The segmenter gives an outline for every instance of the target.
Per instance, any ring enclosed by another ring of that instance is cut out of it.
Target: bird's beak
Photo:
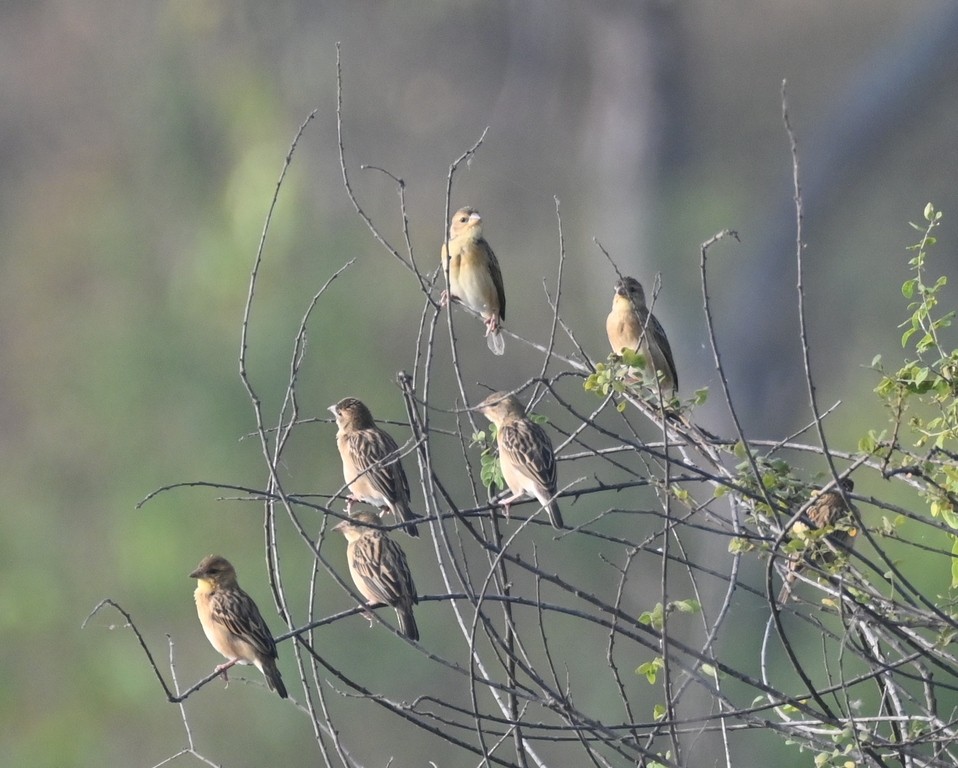
[[[479,214],[478,213],[474,213],[470,215],[469,221],[478,223],[482,220]]]
[[[616,282],[614,285],[614,290],[617,295],[626,295],[625,287],[621,280]]]
[[[335,531],[341,531],[347,525],[348,521],[344,519],[333,527],[332,530]]]
[[[200,578],[201,574],[200,569],[194,569],[189,575],[190,578]]]
[[[336,415],[336,404],[330,406],[326,409],[335,417]]]

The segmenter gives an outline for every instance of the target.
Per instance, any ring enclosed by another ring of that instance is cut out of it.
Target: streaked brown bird
[[[441,300],[442,306],[451,301],[460,302],[481,316],[485,324],[487,345],[495,355],[504,354],[504,339],[501,332],[501,325],[505,318],[506,301],[501,270],[497,258],[482,234],[482,220],[478,212],[472,207],[463,207],[453,215],[449,229],[448,252],[448,291],[443,292]],[[441,248],[441,263],[445,269],[447,254],[446,242]]]
[[[853,547],[858,534],[855,527],[857,508],[847,506],[839,490],[832,489],[819,493],[801,518],[789,528],[790,538],[805,538],[809,530],[818,531],[831,528],[821,540],[808,540],[805,551],[794,553],[788,563],[785,583],[779,597],[779,603],[785,603],[799,572],[808,564],[827,565],[835,561],[837,552],[848,551]],[[843,478],[840,482],[846,494],[850,494],[855,487],[851,478]]]
[[[637,351],[645,358],[647,379],[653,383],[658,371],[661,375],[662,392],[670,393],[678,390],[678,378],[672,353],[666,334],[656,317],[648,310],[642,285],[633,277],[625,277],[615,282],[612,309],[607,318],[606,328],[610,344],[615,354],[621,354],[624,349]]]
[[[347,512],[351,511],[352,504],[357,500],[371,504],[384,511],[389,510],[397,519],[405,522],[408,534],[413,537],[420,536],[415,521],[421,518],[410,509],[410,490],[408,480],[399,458],[399,446],[389,434],[377,426],[369,409],[356,398],[348,397],[329,407],[338,427],[336,439],[343,466],[344,479],[352,496],[347,502]]]
[[[276,691],[281,698],[287,698],[288,694],[277,666],[277,649],[271,633],[252,598],[239,586],[234,567],[220,555],[209,555],[188,575],[198,581],[194,594],[198,615],[206,636],[215,649],[229,661],[214,668],[228,681],[227,670],[237,663],[254,665],[262,672],[270,690]]]
[[[502,476],[513,495],[501,501],[508,517],[510,504],[527,494],[538,500],[548,512],[553,527],[561,530],[564,526],[556,498],[557,490],[557,467],[552,443],[543,428],[528,418],[522,405],[515,396],[504,392],[496,392],[485,398],[476,408],[497,427],[497,438]]]
[[[333,529],[342,533],[347,541],[347,561],[354,584],[366,600],[369,607],[388,605],[395,609],[402,634],[412,640],[419,640],[419,632],[413,613],[413,605],[418,604],[418,597],[405,554],[401,547],[380,528],[378,518],[369,512],[361,511],[336,525]]]

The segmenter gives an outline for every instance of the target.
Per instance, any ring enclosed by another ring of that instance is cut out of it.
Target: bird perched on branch
[[[819,493],[804,514],[789,529],[790,538],[807,540],[804,551],[794,553],[788,563],[785,582],[778,601],[783,604],[788,598],[797,575],[807,564],[828,565],[836,560],[836,551],[848,551],[853,547],[858,533],[856,528],[857,508],[847,506],[840,491],[836,488]],[[855,486],[851,478],[844,478],[839,482],[846,495],[850,494]],[[809,536],[810,531],[827,531],[821,540]]]
[[[661,385],[664,392],[670,393],[678,390],[678,378],[672,353],[666,334],[656,317],[648,310],[642,285],[633,277],[625,277],[615,282],[612,309],[607,318],[606,328],[610,344],[615,355],[622,354],[623,349],[639,352],[644,357],[647,378],[653,381],[657,375],[661,375]]]
[[[343,466],[344,479],[352,496],[347,502],[347,512],[351,512],[352,504],[357,500],[371,504],[384,511],[389,510],[397,519],[405,522],[408,534],[413,537],[419,536],[415,520],[420,519],[409,507],[410,492],[408,480],[399,458],[399,448],[395,440],[386,432],[377,426],[369,409],[359,399],[348,397],[329,407],[338,427],[336,439]]]
[[[380,529],[378,517],[370,513],[361,511],[336,525],[333,529],[342,533],[347,541],[347,561],[354,584],[366,600],[369,606],[388,605],[395,609],[402,634],[413,640],[419,640],[419,632],[413,613],[413,605],[418,603],[418,597],[405,554],[399,545]]]
[[[557,468],[552,443],[543,428],[528,418],[522,405],[515,396],[504,392],[496,392],[485,398],[476,408],[497,427],[497,442],[503,479],[513,495],[501,502],[508,517],[510,504],[526,494],[532,496],[538,500],[548,512],[553,528],[562,529],[563,523],[556,497],[557,491]]]
[[[218,652],[228,659],[227,663],[217,666],[215,671],[221,673],[228,683],[227,669],[237,663],[254,665],[262,672],[269,688],[285,699],[288,695],[277,666],[277,649],[271,633],[253,600],[238,584],[235,570],[229,561],[219,555],[209,555],[188,575],[198,581],[194,596],[200,622],[209,641]]]
[[[482,235],[482,220],[478,212],[472,207],[463,207],[453,215],[449,229],[448,254],[446,243],[442,246],[441,261],[444,271],[448,259],[448,290],[443,292],[440,304],[445,305],[450,301],[460,302],[481,316],[485,324],[487,344],[495,355],[504,354],[504,341],[500,327],[505,318],[506,302],[502,275],[498,261],[492,249]]]

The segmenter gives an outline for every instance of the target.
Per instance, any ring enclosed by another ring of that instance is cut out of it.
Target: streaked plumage
[[[448,247],[449,259],[449,289],[443,293],[442,304],[450,299],[462,303],[480,315],[486,326],[487,346],[497,355],[504,354],[504,341],[500,327],[505,318],[506,301],[501,270],[495,254],[482,235],[482,220],[475,208],[463,207],[454,214],[450,223]],[[446,243],[441,248],[441,264],[445,267],[447,255]]]
[[[646,361],[646,373],[649,380],[654,381],[655,371],[661,372],[663,392],[678,391],[678,378],[672,353],[667,337],[660,323],[647,307],[643,288],[639,282],[630,276],[615,282],[612,309],[607,318],[606,330],[614,354],[621,354],[623,349],[633,350],[642,354]]]
[[[347,541],[347,559],[350,572],[355,585],[371,607],[379,605],[389,605],[395,609],[402,634],[413,640],[419,640],[419,632],[413,613],[413,605],[418,603],[418,597],[405,554],[399,545],[378,527],[378,517],[368,512],[359,512],[335,526],[333,530],[341,531]]]
[[[838,526],[824,536],[824,540],[809,541],[805,551],[793,554],[789,562],[784,586],[779,598],[780,603],[786,601],[798,573],[809,563],[825,565],[835,561],[836,554],[831,547],[839,551],[852,549],[859,532],[854,528],[856,517],[846,505],[839,490],[832,489],[820,493],[799,520],[794,523],[789,532],[793,538],[801,535],[803,529],[821,530],[833,526]],[[851,478],[844,478],[840,482],[846,494],[850,494],[855,486]]]
[[[288,695],[276,663],[278,656],[276,646],[271,633],[252,598],[238,585],[235,569],[224,557],[209,554],[189,575],[199,581],[194,594],[198,615],[206,636],[217,651],[229,660],[215,669],[227,678],[227,669],[235,663],[252,664],[262,672],[270,690],[275,690],[282,699]]]
[[[477,408],[497,427],[497,441],[503,478],[513,495],[502,501],[507,515],[511,504],[525,494],[535,497],[547,509],[552,525],[558,529],[564,528],[558,504],[555,498],[557,491],[557,469],[552,443],[543,428],[526,417],[524,408],[515,396],[501,391],[488,396]]]
[[[408,480],[399,458],[399,446],[389,434],[377,426],[369,409],[359,399],[348,397],[328,408],[335,418],[338,429],[336,439],[343,465],[344,479],[353,497],[348,503],[350,509],[354,499],[371,504],[382,510],[388,509],[399,520],[406,522],[406,530],[412,538],[420,536],[414,520],[421,519],[409,508],[410,492]]]

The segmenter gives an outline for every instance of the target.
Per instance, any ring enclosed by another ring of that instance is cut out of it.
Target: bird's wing
[[[532,480],[551,495],[555,495],[557,484],[557,469],[552,445],[545,431],[536,423],[528,419],[521,419],[504,426],[500,431],[500,445],[508,460],[523,474]]]
[[[499,303],[499,316],[504,322],[506,315],[506,300],[503,279],[501,269],[496,256],[488,243],[484,241],[485,250],[488,255],[488,269],[496,291]]]
[[[650,338],[658,347],[665,359],[671,379],[676,390],[678,389],[678,378],[671,348],[663,328],[655,316],[656,315],[649,313],[647,321],[647,327],[646,332]]]
[[[395,542],[383,535],[365,534],[354,543],[352,567],[378,602],[394,606],[405,598],[419,602],[403,550]]]
[[[271,633],[252,598],[240,589],[217,592],[211,603],[213,620],[223,625],[235,636],[250,644],[259,654],[271,658],[277,658],[276,647]]]
[[[408,500],[410,491],[408,479],[399,460],[399,447],[393,438],[386,432],[378,427],[360,430],[350,435],[347,446],[357,471],[365,476],[379,493],[394,502]]]

